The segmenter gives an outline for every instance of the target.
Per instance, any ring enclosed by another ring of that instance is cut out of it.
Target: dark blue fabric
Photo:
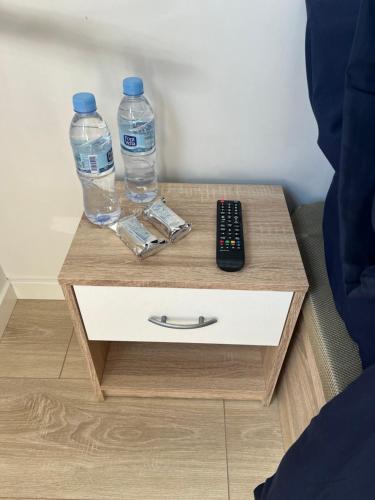
[[[346,293],[351,297],[375,299],[375,235],[371,219],[375,188],[375,2],[371,0],[362,0],[351,55],[347,69],[343,114],[343,127],[341,145],[339,188],[339,209],[344,280]],[[372,314],[373,323],[375,327],[375,309]],[[374,332],[367,332],[372,334],[375,339]]]
[[[325,249],[327,268],[334,297],[336,306],[347,327],[349,333],[358,345],[363,367],[365,368],[374,364],[375,356],[374,322],[375,310],[374,301],[366,298],[356,299],[349,298],[346,294],[342,274],[342,261],[338,257],[340,253],[339,237],[340,238],[338,207],[338,187],[337,176],[335,176],[326,199],[324,216],[323,229],[325,236]]]
[[[375,182],[375,136],[374,89],[375,19],[371,0],[364,0],[360,10],[361,0],[307,0],[306,61],[308,85],[311,104],[318,123],[319,133],[318,144],[336,171],[326,200],[323,226],[327,269],[336,306],[345,323],[352,338],[358,343],[363,367],[367,367],[375,362],[375,282],[374,277],[375,253],[375,208],[374,204]]]
[[[326,405],[284,457],[275,475],[255,490],[255,500],[375,500],[375,226],[375,0],[307,0],[306,64],[310,99],[318,123],[319,135],[318,144],[336,171],[326,200],[324,218],[324,235],[327,269],[336,305],[351,335],[358,344],[364,367],[371,365],[352,385]]]
[[[344,94],[345,73],[349,58],[354,36],[359,4],[359,0],[306,0],[307,12],[306,42],[305,46],[307,77],[310,100],[318,125],[319,131],[318,144],[336,172],[339,168],[341,144],[342,120],[342,114]]]
[[[374,395],[375,379],[375,365],[364,371],[362,375],[341,394],[325,405],[318,416],[314,418],[309,426],[298,440],[289,450],[281,462],[276,474],[254,490],[255,500],[375,500],[375,399]]]

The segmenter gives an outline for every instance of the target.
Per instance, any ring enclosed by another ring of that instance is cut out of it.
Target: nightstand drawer
[[[293,292],[203,289],[132,287],[102,286],[73,286],[89,340],[132,341],[254,345],[278,345],[292,298]]]

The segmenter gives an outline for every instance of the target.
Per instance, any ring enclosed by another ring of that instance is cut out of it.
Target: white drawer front
[[[291,302],[292,292],[201,289],[88,286],[75,286],[74,288],[88,337],[92,340],[167,342],[253,345],[278,345]],[[176,324],[196,324],[200,315],[206,319],[216,318],[218,322],[202,328],[188,329],[167,328],[153,324],[147,319],[153,316],[159,317],[167,315],[167,321]]]

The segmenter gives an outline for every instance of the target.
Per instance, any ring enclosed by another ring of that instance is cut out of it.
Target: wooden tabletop
[[[308,284],[281,186],[252,185],[160,183],[161,195],[165,197],[170,207],[194,227],[188,236],[157,254],[141,261],[123,244],[113,231],[93,225],[83,216],[59,276],[59,283],[74,285],[102,285],[234,289],[307,291]],[[216,265],[216,201],[221,198],[238,199],[242,202],[246,260],[244,268],[240,272],[228,273],[220,270]],[[129,214],[133,206],[123,197],[123,183],[118,181],[117,186],[120,195],[124,214]]]

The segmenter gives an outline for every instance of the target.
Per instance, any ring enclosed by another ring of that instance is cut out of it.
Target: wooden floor
[[[248,500],[253,498],[252,489],[275,471],[283,452],[277,404],[264,409],[259,402],[208,400],[109,398],[103,403],[95,402],[64,301],[28,301],[18,302],[0,343],[0,499],[122,500]]]

